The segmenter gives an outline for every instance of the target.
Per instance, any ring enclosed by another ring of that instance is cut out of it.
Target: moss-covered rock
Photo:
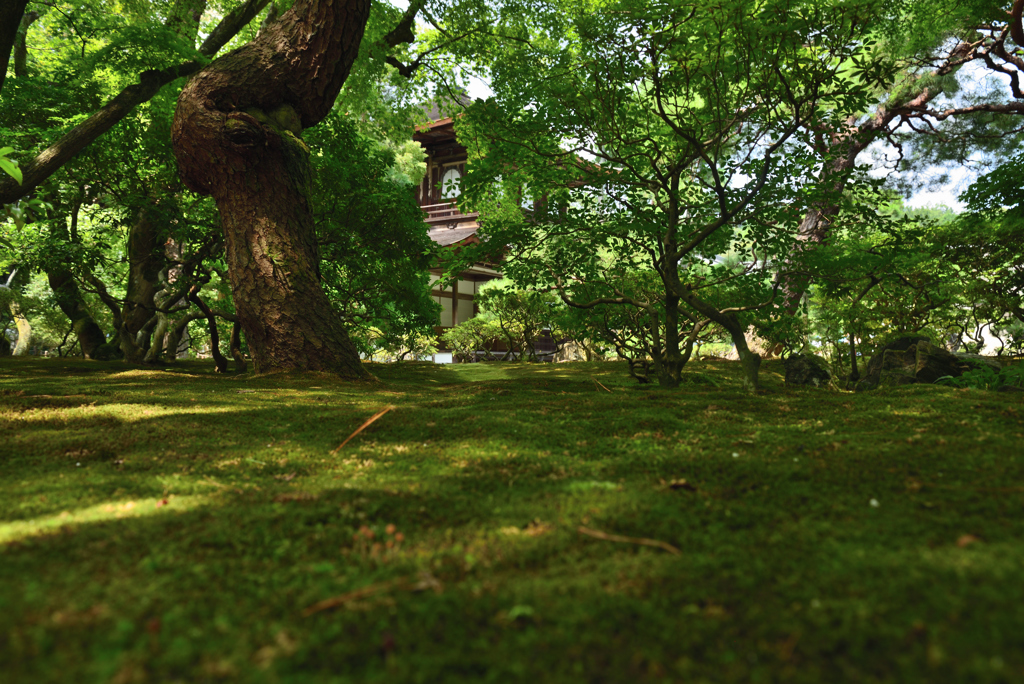
[[[826,362],[822,359],[812,354],[793,354],[784,361],[785,373],[785,382],[789,385],[812,385],[816,387],[826,386],[831,383],[832,378]]]
[[[882,384],[882,376],[883,370],[890,374],[901,374],[906,375],[906,353],[911,347],[915,347],[913,354],[916,363],[916,344],[920,341],[930,342],[928,337],[916,335],[899,337],[884,346],[868,361],[864,377],[855,386],[856,391],[872,390]],[[895,376],[886,375],[886,385],[907,384],[897,380]]]
[[[917,383],[933,383],[944,376],[958,377],[973,366],[963,359],[941,347],[933,344],[929,338],[921,336],[905,336],[897,339],[884,346],[869,361],[864,379],[857,384],[856,389],[860,391],[873,389],[879,386],[898,386]]]

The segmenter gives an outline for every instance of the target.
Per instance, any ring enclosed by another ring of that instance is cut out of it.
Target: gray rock
[[[927,341],[919,341],[916,345],[916,362],[914,368],[914,376],[919,382],[932,383],[942,377],[948,376],[957,377],[961,375],[967,367],[953,354],[942,348],[934,345]],[[906,351],[909,355],[910,348]]]
[[[817,387],[821,387],[829,385],[832,379],[827,363],[822,359],[812,354],[792,354],[784,362],[786,385],[811,385]]]
[[[941,347],[932,344],[928,338],[921,336],[906,336],[893,341],[886,345],[875,354],[868,363],[865,378],[855,386],[857,391],[869,390],[879,386],[897,386],[919,383],[933,383],[944,376],[958,377],[972,367],[967,361]]]
[[[890,374],[897,374],[904,375],[913,380],[914,370],[909,370],[907,366],[916,367],[916,345],[921,341],[930,343],[930,339],[924,336],[916,335],[910,335],[893,340],[877,351],[868,362],[863,377],[855,387],[856,391],[864,391],[873,389],[881,385],[883,369]],[[886,380],[888,385],[909,384],[905,381],[900,381],[892,375],[887,375]]]
[[[880,374],[878,382],[878,386],[900,386],[919,382],[914,376],[906,372],[902,370],[883,370]]]

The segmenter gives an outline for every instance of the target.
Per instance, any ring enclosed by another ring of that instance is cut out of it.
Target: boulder
[[[868,390],[880,386],[898,386],[917,383],[933,383],[944,376],[959,377],[964,372],[972,367],[968,362],[942,348],[931,343],[930,339],[922,336],[906,336],[893,341],[883,347],[869,361],[864,379],[857,384],[856,391]]]
[[[912,374],[903,371],[887,370],[883,370],[880,374],[878,378],[877,386],[900,386],[919,382]]]
[[[919,341],[916,345],[916,363],[914,375],[919,382],[932,383],[941,377],[950,376],[957,377],[970,368],[950,352],[927,341]]]
[[[816,387],[827,386],[832,379],[827,363],[822,359],[812,354],[792,354],[784,362],[786,384],[793,385],[812,385]]]
[[[873,389],[882,384],[882,375],[885,370],[887,385],[909,384],[905,380],[901,380],[900,376],[909,377],[913,383],[913,372],[908,372],[907,366],[908,356],[914,359],[912,364],[916,365],[916,346],[919,341],[931,342],[928,337],[917,335],[911,335],[898,338],[890,342],[877,351],[868,362],[863,377],[855,387],[856,391],[863,391]]]

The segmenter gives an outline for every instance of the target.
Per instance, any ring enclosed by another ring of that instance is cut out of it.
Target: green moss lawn
[[[761,395],[743,394],[737,366],[727,362],[692,364],[679,391],[636,386],[620,364],[373,366],[381,382],[353,384],[322,376],[216,376],[205,363],[157,370],[76,361],[5,359],[0,369],[0,677],[3,682],[641,682],[1024,682],[1024,401],[1023,396],[917,385],[860,394],[783,387],[779,363],[765,363]],[[394,406],[338,452],[335,448],[370,416]]]

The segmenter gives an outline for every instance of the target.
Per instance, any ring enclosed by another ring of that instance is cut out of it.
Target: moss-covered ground
[[[673,391],[634,385],[620,364],[373,366],[381,382],[352,384],[321,376],[219,377],[197,363],[156,371],[77,361],[6,359],[0,369],[0,674],[2,682],[715,682],[1024,682],[1024,401],[1022,396],[916,385],[857,394],[783,386],[778,363],[764,364],[762,394],[744,395],[732,362],[690,364],[683,388]],[[390,405],[394,407],[336,453],[335,448],[366,419]],[[670,548],[600,538],[601,534],[655,540]]]

